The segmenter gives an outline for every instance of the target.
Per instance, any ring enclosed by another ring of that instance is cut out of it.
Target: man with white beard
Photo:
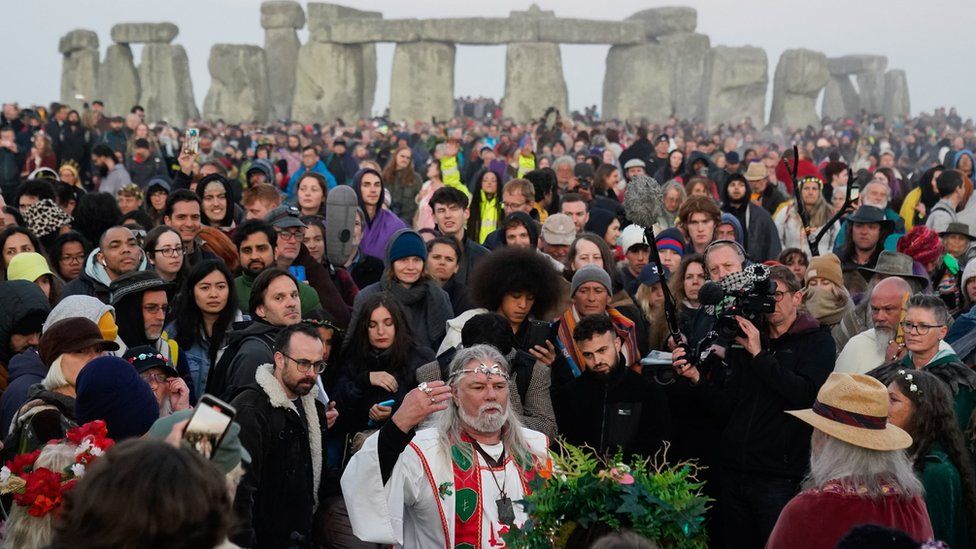
[[[342,489],[354,534],[363,541],[399,547],[497,547],[503,545],[502,536],[512,524],[521,525],[528,519],[519,502],[527,492],[527,481],[547,460],[547,439],[543,434],[523,427],[508,405],[508,369],[505,359],[493,346],[476,345],[459,350],[450,364],[449,386],[438,380],[422,384],[408,393],[393,417],[354,454],[342,477]],[[444,409],[436,428],[413,431],[428,415]]]
[[[864,374],[880,365],[900,359],[905,353],[905,345],[897,343],[898,326],[904,314],[904,304],[911,295],[912,289],[904,279],[892,276],[879,281],[871,292],[870,299],[871,316],[873,327],[852,337],[843,348],[837,359],[834,371],[840,373],[855,373]],[[940,344],[940,349],[952,349],[943,340]]]

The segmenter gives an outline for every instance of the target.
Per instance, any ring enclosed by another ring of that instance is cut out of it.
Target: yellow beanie
[[[26,280],[30,282],[34,282],[43,275],[49,274],[53,274],[49,268],[47,261],[41,254],[34,252],[23,252],[18,254],[11,259],[7,268],[7,280]]]
[[[98,321],[98,326],[104,339],[110,341],[115,341],[118,335],[118,327],[116,323],[114,315],[111,311],[106,311]]]

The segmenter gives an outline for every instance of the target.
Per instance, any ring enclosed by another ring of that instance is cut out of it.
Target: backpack
[[[216,397],[229,401],[227,397],[236,396],[236,394],[227,394],[236,392],[238,388],[231,387],[228,382],[231,366],[239,351],[246,341],[257,340],[264,344],[269,351],[273,353],[274,349],[274,340],[266,333],[260,334],[249,335],[237,342],[237,352],[231,353],[225,351],[217,362],[211,369],[208,375],[205,387],[205,392]]]

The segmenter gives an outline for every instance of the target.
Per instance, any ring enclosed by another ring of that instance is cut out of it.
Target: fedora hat
[[[880,224],[890,232],[894,229],[894,222],[886,218],[883,210],[874,206],[862,205],[856,210],[854,214],[848,216],[846,220],[852,223],[876,223]]]
[[[748,167],[744,175],[748,181],[757,181],[768,177],[768,172],[764,164],[760,161],[749,162]]]
[[[790,414],[830,436],[856,446],[879,451],[894,451],[910,447],[913,441],[908,433],[887,421],[889,406],[889,398],[886,386],[875,378],[865,375],[833,372],[819,391],[812,409],[786,411]]]
[[[971,241],[976,241],[976,236],[972,235],[968,224],[957,222],[950,222],[945,231],[939,233],[940,238],[951,234],[960,235],[965,237]]]
[[[924,276],[916,275],[913,270],[913,266],[914,260],[909,256],[905,254],[888,250],[883,250],[879,255],[874,268],[864,267],[857,268],[868,282],[876,274],[888,276],[895,276],[905,278],[910,278],[920,283],[923,288],[929,283],[928,279]]]

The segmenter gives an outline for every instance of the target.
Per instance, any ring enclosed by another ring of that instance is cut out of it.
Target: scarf
[[[410,311],[415,335],[425,335],[429,341],[418,341],[418,343],[434,348],[446,333],[446,324],[453,313],[450,308],[444,309],[436,298],[436,290],[440,289],[430,280],[422,280],[408,288],[398,282],[391,280],[387,273],[384,273],[380,285],[383,290],[389,293]],[[422,332],[416,328],[417,324],[424,327]]]
[[[635,324],[615,308],[608,307],[607,312],[615,329],[617,336],[623,340],[624,344],[622,351],[628,366],[639,374],[641,370]],[[584,363],[581,352],[572,337],[577,321],[574,307],[570,307],[563,315],[557,330],[562,352],[567,361],[574,376],[578,377],[582,372]]]
[[[828,287],[808,287],[803,290],[803,303],[808,312],[822,324],[828,326],[833,326],[839,323],[844,316],[853,309],[853,303],[847,290],[840,286],[835,285]]]

